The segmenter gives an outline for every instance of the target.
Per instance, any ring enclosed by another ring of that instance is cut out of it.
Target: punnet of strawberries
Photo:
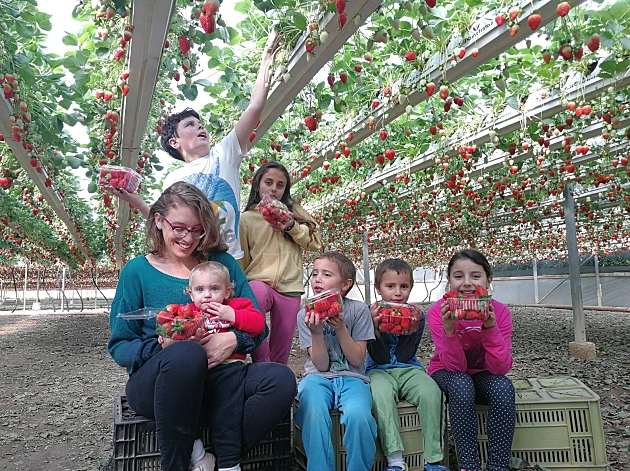
[[[264,194],[261,199],[257,207],[259,212],[268,223],[275,227],[285,224],[290,220],[292,216],[285,204],[271,196],[267,194]]]
[[[316,313],[320,319],[325,319],[337,315],[343,311],[343,301],[340,292],[336,289],[331,289],[309,298],[305,301],[305,310],[306,314]]]
[[[195,335],[197,329],[204,328],[204,320],[206,315],[194,308],[194,304],[190,303],[188,304],[169,304],[157,314],[156,321],[156,333],[160,336],[177,340],[184,340]]]
[[[105,165],[100,167],[99,174],[99,186],[110,186],[117,189],[123,189],[129,193],[135,193],[137,190],[142,178],[138,173],[131,169],[126,167],[120,166]]]
[[[474,295],[466,297],[460,295],[457,290],[451,290],[442,296],[448,304],[452,319],[470,321],[485,321],[489,315],[489,310],[492,298],[488,293],[487,289],[481,286],[477,286]]]
[[[379,323],[378,328],[381,333],[388,333],[394,335],[408,335],[413,317],[412,310],[412,306],[408,304],[380,301],[379,304]]]

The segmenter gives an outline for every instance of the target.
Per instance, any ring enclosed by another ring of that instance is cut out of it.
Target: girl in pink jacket
[[[511,381],[505,376],[512,366],[511,343],[512,320],[509,308],[497,301],[492,299],[489,316],[486,320],[464,321],[452,319],[448,303],[441,299],[427,311],[427,320],[435,345],[435,352],[430,361],[428,372],[448,398],[448,410],[452,433],[454,437],[462,471],[481,471],[481,464],[477,446],[477,426],[475,403],[489,405],[487,427],[489,454],[486,468],[490,471],[508,471],[515,424],[515,393]],[[485,256],[473,249],[468,249],[455,254],[448,264],[447,277],[450,287],[464,297],[474,296],[478,286],[487,289],[492,281],[492,270]]]

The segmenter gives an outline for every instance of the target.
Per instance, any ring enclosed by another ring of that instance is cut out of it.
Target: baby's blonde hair
[[[192,287],[192,282],[194,275],[198,274],[209,275],[216,275],[225,285],[225,286],[230,288],[230,296],[231,298],[234,291],[234,286],[230,279],[230,275],[228,269],[223,265],[217,262],[207,261],[199,264],[192,269],[189,278],[189,283],[185,294],[190,294]]]

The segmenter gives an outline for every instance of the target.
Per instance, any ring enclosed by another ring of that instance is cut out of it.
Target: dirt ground
[[[106,349],[108,334],[108,319],[104,314],[81,315],[0,315],[0,469],[27,471],[98,471],[112,454],[113,418],[113,398],[123,393],[126,380],[126,373],[112,361]],[[630,314],[586,311],[587,338],[598,346],[598,359],[578,360],[569,356],[568,343],[573,339],[572,312],[559,310],[512,308],[515,327],[513,337],[515,362],[511,377],[571,376],[580,379],[600,396],[608,458],[611,471],[630,470]],[[304,353],[296,348],[291,356],[290,365],[297,374],[301,373],[304,362]],[[419,356],[425,363],[429,358],[433,347],[429,333],[426,332]]]

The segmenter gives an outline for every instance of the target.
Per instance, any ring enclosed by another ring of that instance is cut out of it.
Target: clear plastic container
[[[123,189],[129,193],[135,193],[137,190],[139,185],[143,179],[137,172],[132,169],[121,166],[106,165],[99,167],[99,180],[98,184],[101,186],[110,186],[119,189]]]
[[[388,333],[394,335],[408,335],[413,317],[412,311],[413,307],[409,304],[381,301],[379,303],[379,313],[380,317],[378,329],[382,333]]]
[[[193,315],[196,317],[185,317],[169,313],[165,311],[161,311],[157,316],[156,321],[156,333],[160,336],[167,338],[172,338],[176,340],[184,340],[195,335],[197,329],[205,329],[204,325],[207,315],[198,312]]]
[[[490,297],[478,298],[449,298],[445,300],[448,304],[452,319],[461,320],[469,320],[467,321],[478,320],[485,321],[489,315],[489,309],[492,298]]]
[[[282,224],[286,224],[291,218],[292,216],[285,204],[271,196],[267,194],[263,194],[260,202],[257,207],[259,212],[267,222],[273,226],[278,226]]]
[[[315,312],[321,319],[326,319],[342,312],[343,310],[343,300],[340,292],[336,289],[330,289],[307,299],[304,306],[307,314]]]

